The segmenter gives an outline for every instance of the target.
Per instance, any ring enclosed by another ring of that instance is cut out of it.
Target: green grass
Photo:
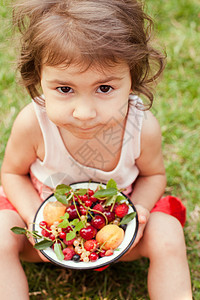
[[[160,122],[163,135],[163,147],[168,183],[165,194],[173,194],[182,199],[187,208],[187,222],[184,230],[187,244],[188,257],[191,273],[194,300],[200,300],[200,206],[199,202],[200,164],[200,142],[199,138],[200,118],[199,100],[200,90],[199,80],[200,76],[200,53],[199,49],[200,33],[200,7],[199,0],[148,0],[146,7],[156,21],[155,30],[161,45],[165,48],[167,55],[167,66],[163,77],[157,88],[155,102],[152,110]],[[87,300],[92,299],[112,300],[117,299],[134,299],[141,300],[148,299],[146,280],[148,264],[148,260],[144,259],[131,263],[120,263],[112,266],[103,272],[79,271],[64,270],[55,266],[44,264],[33,264],[23,263],[29,282],[31,299],[83,299]],[[11,0],[0,0],[0,26],[1,30],[0,35],[0,131],[0,164],[2,161],[7,140],[9,136],[12,124],[18,112],[30,99],[16,81],[15,67],[14,63],[15,57],[15,40],[10,40],[11,34],[10,23],[11,11],[9,7]]]

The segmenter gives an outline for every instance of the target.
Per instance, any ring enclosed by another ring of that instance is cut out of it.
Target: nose
[[[90,99],[80,98],[82,99],[77,99],[75,105],[73,112],[73,118],[85,121],[84,120],[94,119],[96,116],[97,115],[96,110],[94,106],[94,100]]]

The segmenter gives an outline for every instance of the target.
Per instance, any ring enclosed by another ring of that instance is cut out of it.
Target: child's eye
[[[105,93],[105,94],[110,92],[114,89],[109,85],[100,85],[102,86],[98,86],[100,87],[96,90],[101,93]]]
[[[71,93],[73,92],[72,88],[71,88],[67,86],[62,86],[64,87],[60,87],[56,88],[59,92],[64,94]]]

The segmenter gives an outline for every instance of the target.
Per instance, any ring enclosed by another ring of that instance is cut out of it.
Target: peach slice
[[[117,248],[120,245],[124,238],[124,230],[118,226],[114,224],[108,224],[98,231],[97,236],[96,234],[96,239],[99,244],[103,246],[101,247],[106,250],[112,249],[113,250]]]
[[[65,214],[66,206],[65,206],[61,203],[57,201],[54,202],[48,202],[45,206],[43,212],[44,221],[46,221],[50,227],[56,221],[60,222],[63,220],[59,218]]]

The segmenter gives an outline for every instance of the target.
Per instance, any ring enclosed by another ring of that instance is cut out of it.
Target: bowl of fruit
[[[116,261],[127,252],[133,243],[136,237],[138,228],[138,221],[136,209],[132,203],[122,191],[118,189],[115,181],[112,179],[105,184],[94,182],[81,182],[72,184],[68,186],[63,184],[57,186],[53,194],[43,202],[36,213],[33,223],[33,230],[31,233],[35,240],[35,248],[41,251],[42,254],[53,263],[65,268],[76,269],[100,269]]]

